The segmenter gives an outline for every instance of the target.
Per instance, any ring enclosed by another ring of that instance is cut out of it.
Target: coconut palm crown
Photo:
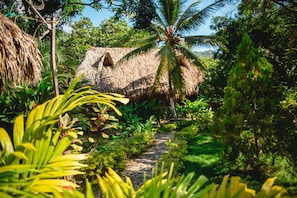
[[[216,1],[203,9],[199,10],[198,6],[201,1],[197,0],[189,4],[187,0],[156,0],[156,11],[157,15],[156,20],[152,22],[152,28],[151,37],[140,41],[135,41],[138,43],[142,43],[141,47],[137,48],[126,55],[118,62],[122,62],[140,54],[144,54],[154,47],[159,49],[158,55],[160,60],[153,87],[155,91],[158,86],[163,75],[168,75],[169,91],[169,97],[180,96],[184,96],[184,80],[181,67],[188,66],[186,60],[190,60],[195,65],[203,69],[203,65],[199,59],[191,50],[192,47],[197,46],[205,46],[209,45],[214,46],[218,44],[216,41],[214,36],[204,36],[200,35],[194,36],[188,35],[193,31],[198,29],[210,15],[212,13],[217,9],[222,6],[222,1]]]

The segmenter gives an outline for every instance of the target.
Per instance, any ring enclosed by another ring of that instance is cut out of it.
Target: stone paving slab
[[[130,177],[131,180],[133,184],[135,190],[139,189],[139,188],[143,183],[144,174],[146,174],[146,178],[147,180],[151,178],[152,174],[152,169],[155,168],[156,164],[163,153],[167,152],[167,147],[166,143],[171,139],[174,137],[174,133],[156,133],[155,136],[155,142],[153,146],[151,147],[145,152],[140,155],[139,158],[129,161],[126,165],[126,169],[122,174],[122,178],[126,181],[125,177]],[[100,191],[96,191],[95,193],[95,197],[97,198],[101,198]]]
[[[142,155],[138,158],[128,162],[126,165],[126,169],[123,173],[122,176],[124,179],[127,175],[131,180],[136,191],[143,183],[143,178],[145,173],[146,175],[146,179],[150,179],[152,175],[152,169],[155,168],[156,164],[163,153],[167,152],[167,147],[166,143],[167,143],[169,139],[173,138],[174,133],[157,133],[155,136],[155,144],[145,152],[141,154]]]

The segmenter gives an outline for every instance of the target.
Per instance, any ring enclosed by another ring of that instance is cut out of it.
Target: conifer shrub
[[[253,171],[257,172],[267,165],[264,155],[272,156],[285,150],[285,141],[279,141],[280,136],[288,137],[288,131],[282,131],[281,123],[283,119],[280,103],[282,99],[282,93],[278,86],[275,72],[272,65],[268,62],[266,58],[261,57],[258,51],[254,46],[252,41],[247,34],[244,34],[242,41],[238,47],[235,67],[231,71],[228,78],[227,86],[224,90],[224,103],[222,108],[217,112],[213,129],[221,135],[224,141],[226,147],[225,152],[231,168],[235,168],[247,171]]]

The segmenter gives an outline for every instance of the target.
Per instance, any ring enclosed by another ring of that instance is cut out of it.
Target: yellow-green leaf
[[[24,133],[24,116],[23,114],[18,116],[17,116],[14,124],[13,133],[13,137],[14,145],[15,149],[20,143],[21,145]]]
[[[13,145],[9,136],[5,129],[1,128],[0,129],[0,141],[2,148],[4,151],[4,155],[6,156],[14,152],[14,150]]]
[[[16,151],[18,152],[16,152],[11,153],[20,159],[27,160],[29,159],[27,157],[24,153],[20,152]]]
[[[71,160],[72,161],[76,161],[83,160],[87,159],[89,155],[87,154],[70,154],[68,155],[64,155],[56,157],[50,160],[49,163],[60,162],[62,161],[63,162]]]

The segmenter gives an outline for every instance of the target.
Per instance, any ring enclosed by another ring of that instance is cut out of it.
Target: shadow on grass
[[[222,142],[213,139],[210,133],[203,133],[198,135],[195,139],[188,143],[188,154],[186,155],[184,163],[185,167],[184,173],[186,174],[190,172],[195,172],[195,177],[199,178],[200,174],[205,176],[211,180],[211,182],[221,182],[222,177],[227,174],[224,170],[222,163],[222,157],[224,148]]]

